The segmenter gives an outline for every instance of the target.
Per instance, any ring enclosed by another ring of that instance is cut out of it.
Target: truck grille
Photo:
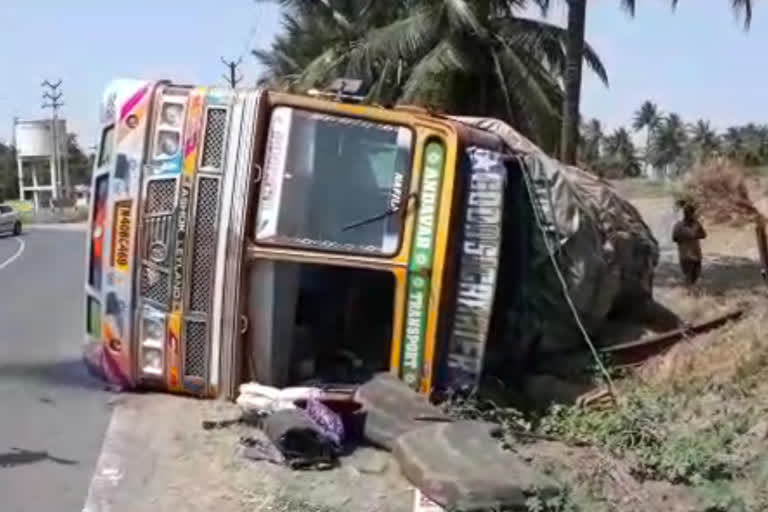
[[[212,285],[216,252],[219,185],[219,179],[210,177],[199,177],[195,206],[193,238],[193,251],[191,267],[191,284],[189,310],[196,312],[210,313],[211,305]]]
[[[158,216],[145,217],[144,221],[143,238],[143,258],[163,267],[167,267],[170,253],[169,249],[171,242],[171,238],[173,223],[173,219],[172,215],[162,215]]]
[[[166,307],[170,300],[170,296],[169,273],[143,264],[141,272],[141,283],[140,288],[142,297],[148,299]]]
[[[207,378],[207,363],[207,331],[205,322],[194,320],[187,320],[185,329],[184,376]]]
[[[140,285],[140,291],[141,297],[167,308],[170,302],[171,295],[169,264],[171,241],[174,227],[173,214],[176,199],[177,179],[174,177],[150,180],[147,184],[141,235],[141,256],[145,263],[141,266]]]
[[[172,213],[175,204],[176,188],[176,178],[161,179],[148,181],[145,203],[145,213],[149,214],[158,213]]]
[[[219,169],[222,164],[222,159],[224,151],[227,119],[227,109],[223,108],[208,108],[206,115],[206,122],[204,138],[204,144],[201,162],[201,167],[206,168]]]

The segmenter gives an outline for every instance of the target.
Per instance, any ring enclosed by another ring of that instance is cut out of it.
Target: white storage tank
[[[15,128],[15,142],[19,158],[51,157],[53,153],[52,121],[48,120],[32,120],[30,121],[17,121]],[[60,118],[57,122],[57,141],[59,149],[59,155],[63,156],[66,152],[66,121]]]

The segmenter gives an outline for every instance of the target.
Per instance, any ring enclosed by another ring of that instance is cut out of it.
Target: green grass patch
[[[24,211],[19,213],[22,223],[27,224],[42,224],[71,223],[84,222],[88,220],[88,208],[74,208],[72,209],[53,210],[51,209],[43,209],[36,211]]]
[[[706,422],[697,427],[695,418],[682,417],[682,411],[689,411],[691,407],[690,399],[683,394],[661,393],[641,388],[624,397],[619,408],[608,410],[592,410],[575,407],[554,406],[538,423],[537,430],[542,433],[593,445],[629,462],[635,477],[639,479],[665,480],[673,483],[700,485],[704,483],[730,479],[740,469],[730,463],[731,447],[738,436],[746,432],[751,420],[750,411],[732,415],[727,422]]]

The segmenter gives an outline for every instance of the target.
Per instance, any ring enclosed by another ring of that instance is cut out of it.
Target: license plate
[[[115,219],[113,231],[113,266],[118,270],[122,272],[128,272],[129,268],[131,245],[132,222],[131,215],[131,201],[123,201],[115,204]]]

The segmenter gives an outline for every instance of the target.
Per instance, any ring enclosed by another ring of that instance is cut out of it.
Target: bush
[[[41,209],[37,211],[20,212],[20,216],[23,223],[31,224],[42,223],[68,223],[83,222],[88,220],[88,208],[74,208],[72,209],[62,209],[58,210],[48,209]]]
[[[740,422],[734,420],[726,425],[712,425],[697,429],[672,429],[678,411],[683,409],[685,398],[679,395],[662,395],[653,393],[648,390],[638,390],[626,397],[621,407],[614,410],[587,410],[575,407],[556,406],[538,424],[539,431],[569,440],[588,443],[607,450],[615,456],[627,459],[635,476],[641,479],[661,479],[675,483],[696,484],[730,477],[730,469],[725,461]]]

